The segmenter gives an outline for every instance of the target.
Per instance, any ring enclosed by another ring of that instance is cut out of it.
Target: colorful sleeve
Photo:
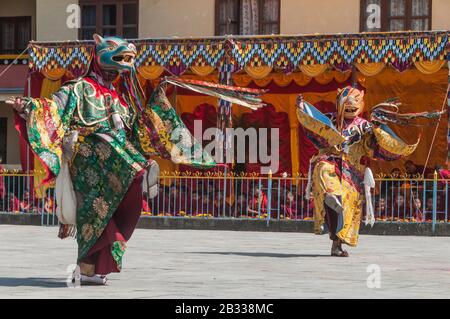
[[[174,109],[165,95],[164,88],[159,87],[153,94],[143,113],[138,119],[134,127],[135,132],[138,137],[135,142],[146,157],[157,156],[165,159],[169,159],[178,164],[189,165],[201,168],[211,168],[217,164],[208,153],[204,151],[200,143],[195,139],[179,117]]]
[[[55,93],[49,98],[27,98],[26,111],[27,109],[26,130],[27,139],[33,151],[43,164],[47,171],[47,177],[44,181],[49,181],[58,175],[60,169],[62,154],[62,141],[66,130],[70,122],[73,111],[77,104],[75,95],[73,94],[72,85],[65,85],[59,91]]]
[[[371,134],[366,135],[363,144],[367,155],[371,158],[377,160],[392,161],[397,160],[402,157],[411,155],[415,150],[419,142],[411,145],[406,143],[395,134],[387,125],[384,124],[380,126],[374,126]]]
[[[330,119],[325,115],[316,109],[311,105],[305,104],[305,111],[301,111],[300,109],[297,109],[297,117],[306,135],[311,142],[319,149],[327,148],[341,144],[346,140],[334,127]]]

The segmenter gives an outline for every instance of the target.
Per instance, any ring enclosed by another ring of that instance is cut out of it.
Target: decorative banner
[[[255,70],[255,67],[268,67],[290,72],[299,68],[309,70],[314,66],[323,65],[343,71],[349,69],[352,65],[373,64],[383,63],[401,71],[411,67],[417,62],[430,61],[446,61],[449,32],[403,32],[401,33],[378,33],[372,34],[305,36],[291,37],[277,36],[238,38],[229,38],[217,37],[209,39],[137,40],[131,41],[136,45],[138,53],[136,63],[138,67],[161,66],[174,75],[180,75],[188,69],[198,67],[210,67],[218,70],[227,58],[234,72],[245,68]],[[29,52],[30,56],[29,63],[31,69],[36,70],[64,68],[75,75],[82,74],[87,68],[93,52],[93,41],[74,42],[43,43],[31,42]]]

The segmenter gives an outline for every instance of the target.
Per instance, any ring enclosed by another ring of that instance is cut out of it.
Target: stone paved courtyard
[[[181,230],[152,230],[138,229],[129,244],[128,250],[124,257],[124,269],[122,273],[110,275],[109,287],[84,287],[70,290],[66,285],[67,267],[76,260],[76,242],[72,240],[61,240],[56,237],[57,228],[0,225],[0,298],[413,298],[450,298],[450,238],[367,236],[361,236],[360,246],[350,250],[351,258],[329,258],[329,243],[327,237],[300,233],[273,233]],[[371,274],[366,271],[370,269],[381,269],[380,288],[368,288],[367,279]]]

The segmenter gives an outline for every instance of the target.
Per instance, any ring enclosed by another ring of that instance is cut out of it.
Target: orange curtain
[[[299,67],[301,71],[302,72],[308,76],[313,77],[319,76],[320,75],[326,71],[327,71],[328,67],[328,65],[324,64],[325,65],[319,64],[315,64],[317,65],[300,65]]]
[[[154,80],[160,77],[164,71],[164,67],[160,66],[142,66],[138,68],[137,69],[138,73],[143,77],[148,80]]]
[[[421,73],[429,75],[433,74],[439,71],[439,70],[448,62],[444,60],[440,61],[435,61],[437,60],[433,61],[418,61],[414,62],[415,66]]]
[[[378,74],[384,69],[385,65],[384,63],[370,63],[358,64],[357,62],[356,67],[363,75],[368,76],[374,76]]]
[[[351,75],[351,72],[344,72],[344,73],[334,70],[328,70],[325,72],[323,72],[314,77],[308,76],[307,74],[300,72],[295,72],[290,74],[278,73],[271,73],[263,78],[255,78],[246,73],[233,74],[233,81],[236,86],[247,87],[253,82],[260,87],[264,87],[270,84],[272,80],[277,86],[284,87],[289,85],[293,81],[300,86],[305,86],[309,84],[313,78],[320,84],[325,85],[335,80],[339,83],[343,83],[347,81]]]
[[[366,92],[365,97],[366,107],[373,106],[392,97],[396,97],[400,98],[402,105],[399,112],[421,112],[426,111],[441,110],[443,103],[447,102],[446,92],[448,81],[448,70],[443,68],[431,75],[424,74],[420,71],[415,69],[411,69],[401,73],[391,68],[386,68],[376,76],[366,78]],[[376,171],[390,172],[394,167],[403,170],[405,161],[410,160],[419,165],[424,165],[430,148],[434,132],[436,121],[421,121],[420,123],[427,125],[421,128],[412,126],[391,126],[398,135],[409,143],[414,143],[421,134],[421,140],[416,151],[410,157],[394,162],[377,162],[372,164]],[[447,132],[448,114],[445,114],[441,119],[436,139],[432,149],[431,156],[428,165],[432,167],[445,164],[447,160]]]

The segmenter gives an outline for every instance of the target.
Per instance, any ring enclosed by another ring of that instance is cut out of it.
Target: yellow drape
[[[445,65],[447,61],[443,60],[442,61],[438,61],[434,60],[436,61],[418,61],[414,62],[415,66],[420,72],[424,74],[429,75],[433,74],[437,72]]]
[[[138,68],[137,69],[139,74],[148,80],[154,80],[160,77],[164,71],[164,67],[160,66],[142,66]]]
[[[207,76],[214,72],[215,70],[215,68],[211,66],[191,66],[190,68],[193,73],[199,76],[203,76],[201,77]]]
[[[295,72],[290,74],[278,73],[271,73],[265,77],[261,79],[255,79],[245,73],[233,74],[233,81],[236,86],[246,87],[250,85],[253,80],[258,86],[263,87],[268,86],[272,80],[277,86],[283,87],[288,86],[293,81],[300,86],[305,86],[309,84],[313,78],[313,77],[307,75],[301,72]],[[330,70],[320,74],[314,78],[319,84],[325,85],[329,83],[334,80],[339,83],[343,83],[347,81],[351,75],[351,72],[344,72],[344,73],[334,70]]]
[[[384,63],[372,63],[358,64],[358,62],[355,66],[363,75],[368,76],[374,76],[378,74],[384,69],[385,65]]]
[[[376,76],[366,78],[366,88],[365,101],[367,107],[373,106],[391,97],[398,97],[403,104],[400,108],[400,112],[419,112],[437,110],[441,110],[443,103],[447,101],[445,95],[448,83],[448,70],[443,68],[432,75],[427,75],[416,69],[411,69],[401,73],[391,68],[386,68]],[[405,160],[411,160],[419,165],[424,165],[433,137],[436,121],[429,121],[421,120],[419,123],[426,125],[421,128],[414,126],[392,126],[395,132],[407,142],[411,144],[415,142],[420,134],[421,140],[415,152],[410,157],[393,162],[376,162],[372,164],[376,172],[389,172],[394,168],[399,168],[403,170]],[[433,167],[436,165],[445,165],[447,157],[447,132],[448,114],[445,114],[441,119],[436,139],[431,154],[428,166]]]
[[[46,79],[53,81],[55,81],[59,80],[66,74],[66,70],[63,68],[60,68],[56,69],[44,69],[42,72]],[[41,89],[41,93],[47,93],[46,89]],[[53,90],[50,94],[54,92]]]
[[[257,67],[245,67],[245,72],[254,79],[261,79],[265,78],[271,73],[273,68],[269,66],[259,66]]]
[[[318,76],[323,73],[328,69],[328,65],[324,64],[325,65],[318,64],[316,65],[300,65],[299,67],[301,71],[302,72],[308,76],[313,77],[314,77]]]

